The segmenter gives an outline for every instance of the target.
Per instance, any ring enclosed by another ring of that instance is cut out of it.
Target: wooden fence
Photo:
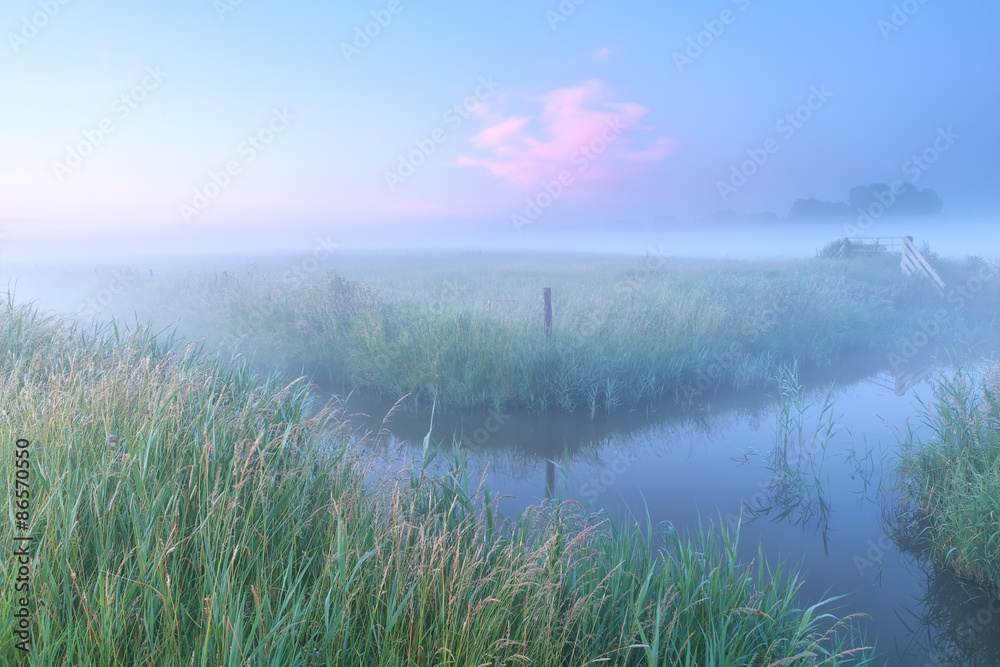
[[[932,280],[942,293],[945,288],[945,283],[916,247],[911,236],[904,237],[850,237],[841,239],[840,256],[845,258],[849,253],[862,252],[874,252],[901,253],[901,269],[905,275],[921,275]]]
[[[945,283],[937,273],[930,265],[913,243],[912,237],[905,237],[903,245],[902,254],[901,267],[905,275],[919,274],[929,278],[934,281],[940,291],[944,291],[945,287]]]

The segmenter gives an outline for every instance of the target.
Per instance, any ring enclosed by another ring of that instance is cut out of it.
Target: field
[[[941,296],[926,281],[902,276],[896,255],[867,254],[844,260],[811,259],[759,262],[675,259],[651,252],[644,257],[460,254],[338,255],[325,264],[301,262],[289,269],[256,269],[223,274],[207,272],[135,280],[130,298],[122,297],[119,312],[131,312],[212,342],[238,343],[264,365],[304,374],[349,390],[357,385],[397,398],[405,395],[443,408],[480,406],[596,413],[630,408],[655,401],[693,402],[721,392],[764,388],[784,364],[796,363],[804,375],[849,364],[866,363],[869,371],[908,364],[913,354],[976,348],[995,330],[1000,291],[992,281],[993,269],[982,260],[934,261],[949,287]],[[548,341],[543,333],[541,288],[552,288],[553,332]]]
[[[487,406],[578,414],[580,419],[656,401],[699,404],[715,394],[787,387],[799,386],[788,367],[807,375],[854,364],[875,370],[928,353],[979,351],[988,348],[1000,302],[990,266],[980,260],[934,261],[949,290],[902,277],[892,256],[748,262],[644,256],[414,255],[343,255],[315,267],[304,263],[179,273],[134,271],[112,309],[136,316],[134,325],[44,314],[9,295],[1,316],[5,455],[14,461],[17,437],[30,439],[31,570],[32,664],[269,664],[334,665],[515,664],[733,664],[766,665],[870,664],[877,656],[838,597],[798,602],[802,577],[759,549],[750,559],[727,521],[654,529],[649,518],[622,525],[570,503],[546,503],[513,517],[501,515],[486,481],[468,477],[460,450],[426,439],[420,458],[389,476],[361,452],[380,443],[346,420],[341,402],[320,403],[309,380],[368,390],[440,410]],[[936,437],[907,443],[901,455],[902,517],[916,516],[934,562],[977,584],[997,585],[998,441],[1000,376],[991,374],[976,388],[968,378],[940,385],[931,423]],[[3,660],[13,660],[17,579],[4,578],[0,608],[9,621],[0,650]],[[554,324],[551,340],[542,331],[541,287],[552,288]],[[787,460],[769,460],[780,480],[796,478]],[[785,403],[785,451],[798,402]],[[18,548],[10,534],[1,548]]]
[[[31,588],[26,599],[7,568],[0,586],[0,662],[15,664],[18,610],[25,605],[33,620],[30,665],[289,665],[566,664],[672,665],[683,664],[807,665],[867,664],[871,659],[845,623],[829,616],[831,600],[804,609],[795,602],[799,577],[760,556],[753,562],[737,562],[735,536],[708,527],[693,537],[617,527],[564,506],[539,508],[511,522],[496,515],[488,490],[472,485],[457,467],[443,479],[429,479],[419,465],[398,483],[365,485],[363,463],[348,445],[354,435],[334,405],[316,405],[305,383],[257,375],[247,363],[224,350],[205,355],[198,345],[155,336],[147,329],[123,330],[118,323],[87,331],[9,299],[0,306],[0,348],[3,457],[13,462],[18,438],[29,440],[25,533],[34,537],[27,573]],[[8,531],[0,543],[7,555],[18,547]],[[3,502],[14,509],[13,485],[4,485]],[[424,461],[434,457],[434,443],[426,443]]]

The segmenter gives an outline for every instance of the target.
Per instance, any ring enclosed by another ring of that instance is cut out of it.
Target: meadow
[[[754,262],[670,258],[651,250],[644,258],[591,255],[457,254],[344,255],[288,271],[255,268],[237,273],[198,272],[136,281],[131,300],[123,296],[120,309],[217,343],[235,344],[261,361],[262,366],[305,374],[348,392],[356,387],[443,408],[493,407],[594,414],[663,401],[695,402],[719,393],[766,388],[782,365],[796,363],[804,376],[861,362],[872,372],[885,368],[893,357],[906,365],[914,336],[925,352],[974,349],[995,332],[1000,293],[984,260],[934,260],[950,291],[942,296],[926,281],[902,276],[896,255],[867,253],[845,259],[796,259]],[[553,327],[550,339],[543,333],[541,288],[552,288]],[[943,311],[929,342],[920,332]],[[979,289],[958,295],[970,281]]]
[[[355,453],[366,437],[345,422],[336,403],[318,404],[305,381],[259,374],[238,351],[205,349],[144,327],[124,328],[117,322],[84,328],[8,297],[0,306],[0,427],[4,461],[14,461],[17,439],[29,440],[30,588],[27,596],[31,642],[27,663],[37,665],[606,665],[869,665],[871,658],[845,620],[831,616],[833,598],[808,607],[796,603],[800,576],[763,557],[741,563],[736,556],[738,536],[707,526],[693,535],[613,524],[567,505],[542,506],[510,521],[496,513],[488,488],[468,480],[456,458],[448,476],[428,477],[425,466],[435,455],[435,443],[425,442],[424,459],[398,479],[365,484],[365,461]],[[15,646],[16,614],[25,596],[5,562],[0,590],[0,661],[10,665],[25,658]],[[4,531],[0,547],[6,555],[16,548],[13,531]],[[3,501],[12,515],[15,502],[12,483],[3,485]]]

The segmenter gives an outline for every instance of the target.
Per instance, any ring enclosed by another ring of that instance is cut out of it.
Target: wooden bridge
[[[901,269],[905,275],[917,274],[931,279],[943,294],[945,283],[916,247],[911,236],[905,237],[846,237],[841,240],[840,256],[845,257],[852,253],[861,252],[876,252],[901,253]]]

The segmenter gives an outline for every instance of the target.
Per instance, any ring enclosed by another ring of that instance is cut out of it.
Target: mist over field
[[[720,0],[710,3],[505,2],[439,6],[396,0],[338,3],[183,0],[167,4],[7,0],[0,16],[0,450],[8,524],[0,535],[0,664],[147,665],[790,665],[1000,665],[1000,162],[998,4],[920,0],[817,3]]]

